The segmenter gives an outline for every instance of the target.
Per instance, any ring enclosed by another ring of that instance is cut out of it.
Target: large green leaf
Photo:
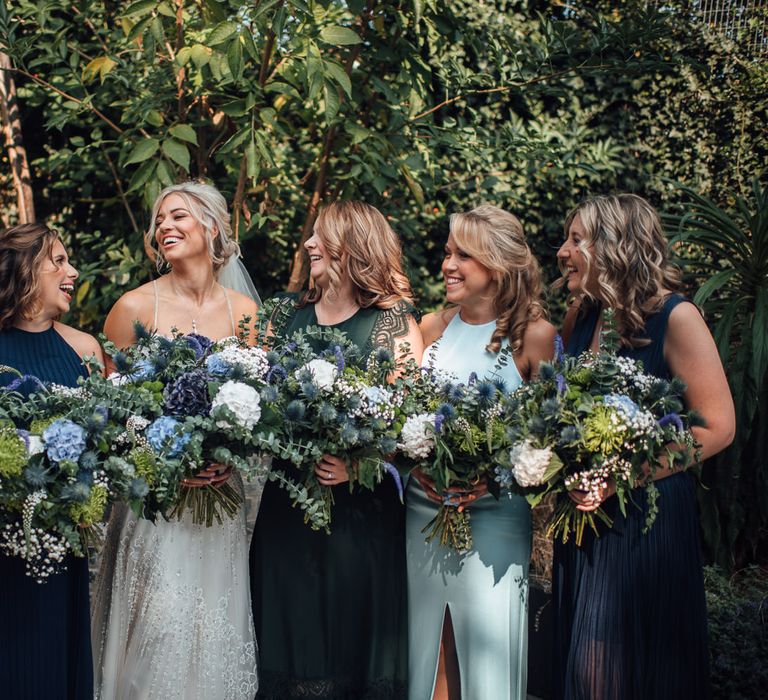
[[[186,124],[178,124],[173,126],[169,129],[169,133],[175,138],[179,140],[188,142],[197,145],[197,136],[195,130],[190,126]]]
[[[166,156],[179,165],[186,171],[189,171],[190,159],[190,155],[187,146],[180,142],[174,139],[167,139],[162,142],[162,151]]]
[[[138,143],[133,149],[124,163],[126,165],[142,162],[153,156],[157,152],[159,145],[158,139],[154,138],[146,138]]]
[[[360,44],[362,40],[359,35],[349,28],[338,26],[330,26],[322,29],[320,35],[323,40],[328,43],[339,46]]]

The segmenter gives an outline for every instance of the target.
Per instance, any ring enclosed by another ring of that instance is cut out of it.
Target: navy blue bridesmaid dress
[[[648,506],[643,488],[635,491],[625,519],[620,513],[616,497],[607,499],[603,507],[614,522],[612,529],[602,527],[599,538],[587,530],[581,547],[577,547],[572,536],[567,543],[555,541],[553,583],[555,610],[555,639],[556,697],[568,700],[672,700],[693,698],[704,700],[710,697],[706,609],[694,480],[690,473],[682,472],[655,482],[659,492],[658,515],[648,534],[642,534]],[[667,324],[671,310],[685,299],[678,295],[669,295],[661,309],[648,317],[644,331],[651,344],[639,348],[622,350],[620,354],[642,361],[646,372],[665,379],[671,376],[663,352]],[[599,315],[599,308],[592,306],[579,318],[568,342],[568,353],[576,355],[589,348]]]
[[[70,555],[66,561],[66,570],[49,576],[46,583],[41,584],[25,574],[24,560],[0,554],[0,696],[15,700],[93,700],[93,674],[90,635],[88,576],[87,560]],[[13,328],[0,332],[0,364],[14,367],[24,374],[33,375],[44,381],[75,387],[79,376],[87,377],[87,371],[74,350],[53,328],[42,332],[29,332]],[[17,377],[7,372],[0,374],[0,384],[6,386]]]

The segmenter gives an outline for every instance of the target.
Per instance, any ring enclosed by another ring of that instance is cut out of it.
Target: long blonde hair
[[[215,277],[217,277],[221,269],[232,255],[240,255],[240,249],[238,243],[232,239],[230,216],[226,201],[219,191],[211,185],[200,182],[189,181],[185,183],[169,186],[163,189],[155,200],[152,211],[150,226],[144,236],[144,246],[147,254],[160,270],[165,263],[155,237],[157,216],[164,200],[171,194],[177,194],[183,200],[188,211],[198,223],[202,226],[206,239]]]
[[[669,248],[658,213],[644,198],[633,194],[624,194],[591,196],[569,212],[565,224],[566,236],[574,219],[578,215],[586,234],[579,246],[585,261],[584,279],[590,279],[590,271],[595,268],[596,295],[584,289],[581,295],[596,302],[595,296],[605,305],[614,310],[618,331],[624,344],[634,346],[646,345],[650,340],[643,337],[646,318],[662,306],[665,291],[676,291],[680,289],[681,273],[669,260]],[[565,279],[560,279],[555,285],[562,286]]]
[[[322,208],[314,225],[314,231],[322,240],[329,257],[328,272],[331,290],[340,289],[344,275],[348,275],[353,283],[353,295],[356,304],[362,308],[373,306],[384,309],[394,307],[400,300],[413,304],[413,296],[410,283],[403,270],[401,245],[398,237],[379,210],[372,206],[359,201],[340,201],[332,203]],[[303,295],[302,302],[316,302],[322,293],[318,287],[312,287]]]
[[[526,240],[522,223],[512,214],[492,205],[484,204],[466,213],[457,213],[450,216],[450,232],[456,245],[491,272],[495,284],[494,307],[497,316],[496,325],[487,348],[490,352],[499,353],[503,341],[506,337],[513,354],[521,349],[525,331],[528,323],[544,316],[545,312],[541,297],[542,291],[540,267]]]

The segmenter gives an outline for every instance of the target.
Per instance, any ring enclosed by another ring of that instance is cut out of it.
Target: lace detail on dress
[[[396,339],[406,336],[409,330],[409,318],[418,316],[414,306],[405,301],[400,301],[393,307],[381,310],[376,320],[364,354],[367,354],[377,347],[387,347],[393,352],[397,352]]]
[[[152,522],[137,518],[125,507],[117,507],[113,513],[94,596],[93,635],[97,700],[252,700],[258,686],[255,637],[252,623],[247,562],[247,542],[243,512],[209,528],[193,524],[189,513],[180,520]]]
[[[262,688],[257,696],[258,700],[300,700],[306,698],[317,700],[405,700],[407,693],[405,684],[386,679],[366,683],[363,687],[349,678],[340,677],[327,679],[311,680],[291,678],[284,674],[264,672],[262,680]]]

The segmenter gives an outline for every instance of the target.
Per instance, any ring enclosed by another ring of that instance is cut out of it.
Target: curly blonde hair
[[[152,211],[150,225],[144,236],[145,251],[151,260],[156,263],[157,269],[161,271],[166,262],[161,253],[155,236],[157,227],[156,222],[159,210],[164,200],[172,194],[176,194],[183,200],[188,211],[202,227],[206,238],[214,274],[218,278],[219,272],[231,256],[240,254],[239,244],[232,239],[230,216],[226,201],[221,193],[213,186],[205,183],[190,181],[185,183],[169,186],[163,189],[155,200]]]
[[[349,276],[354,286],[353,294],[356,304],[362,308],[373,306],[384,309],[392,308],[402,300],[413,305],[413,296],[410,283],[403,270],[401,245],[398,237],[379,210],[372,206],[359,201],[336,201],[322,208],[314,225],[314,231],[322,240],[329,257],[328,272],[331,290],[340,288],[344,274]],[[302,296],[302,303],[316,302],[323,292],[316,287],[312,287]]]
[[[513,353],[517,353],[521,348],[525,331],[529,322],[546,316],[542,299],[542,288],[540,267],[527,242],[522,224],[513,214],[492,205],[484,204],[466,213],[456,213],[450,216],[450,232],[456,245],[491,272],[495,284],[494,307],[497,315],[496,325],[486,350],[497,354],[501,349],[502,341],[506,338]]]
[[[606,306],[614,310],[618,331],[623,344],[636,347],[648,344],[649,340],[643,336],[646,318],[662,306],[665,292],[679,291],[681,284],[681,272],[669,261],[669,248],[658,213],[644,198],[633,194],[624,194],[591,196],[569,212],[564,226],[566,237],[577,214],[586,233],[579,246],[585,261],[584,279],[590,279],[591,269],[595,269],[596,291],[583,290],[579,296],[596,302],[598,298]],[[555,284],[561,286],[566,282],[564,277]],[[566,274],[561,261],[561,270]]]
[[[5,330],[13,326],[20,318],[32,318],[39,310],[39,273],[42,263],[47,259],[52,260],[52,249],[60,234],[42,224],[22,224],[7,229],[0,233],[0,330]]]

